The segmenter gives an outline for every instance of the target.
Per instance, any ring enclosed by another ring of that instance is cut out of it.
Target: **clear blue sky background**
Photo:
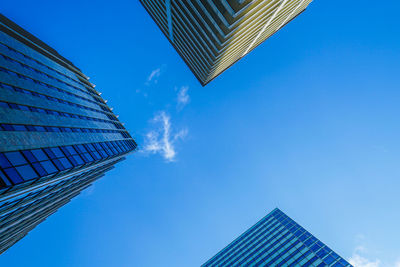
[[[159,154],[136,153],[120,164],[92,187],[57,212],[0,257],[0,266],[199,266],[274,208],[278,207],[345,258],[359,256],[384,266],[393,266],[400,258],[400,167],[400,40],[399,1],[391,0],[380,3],[357,0],[314,1],[306,12],[206,87],[201,86],[137,0],[91,1],[74,0],[64,1],[5,0],[1,4],[0,11],[14,21],[52,46],[86,73],[143,148],[146,134],[157,126],[150,121],[163,110],[170,118],[172,131],[188,130],[187,136],[173,144],[177,153],[175,162],[168,162]],[[190,104],[177,110],[177,88],[189,86]],[[162,70],[157,82],[145,83],[151,72],[158,68]]]

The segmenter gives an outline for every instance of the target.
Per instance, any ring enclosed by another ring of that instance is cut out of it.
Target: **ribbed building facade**
[[[305,10],[312,0],[189,0],[185,1],[175,0],[140,0],[145,8],[203,86],[208,83],[272,35]]]
[[[319,266],[350,267],[350,264],[285,214],[280,209],[275,209],[269,214],[240,236],[202,266],[230,266],[305,266]]]
[[[128,154],[136,149],[136,143],[102,98],[99,93],[80,70],[50,47],[2,15],[0,15],[0,254],[23,237],[36,226],[103,175]]]

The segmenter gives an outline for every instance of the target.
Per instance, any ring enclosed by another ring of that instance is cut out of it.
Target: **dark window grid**
[[[37,97],[51,101],[64,104],[82,109],[89,110],[106,115],[108,118],[114,121],[117,121],[117,119],[107,113],[102,112],[98,110],[82,105],[73,102],[67,101],[62,99],[49,96],[39,93],[21,88],[11,85],[5,84],[1,82],[0,83],[0,87],[6,89],[30,95],[36,97]]]
[[[86,133],[120,133],[122,137],[127,138],[121,131],[117,130],[105,129],[85,128],[69,127],[47,126],[34,125],[10,124],[0,124],[0,131],[19,131],[42,132],[63,132]]]
[[[22,205],[26,205],[33,201],[36,198],[39,193],[40,192],[33,192],[35,193],[31,193],[26,196],[21,198],[21,199],[22,200],[15,204],[19,206]],[[1,210],[0,213],[3,213],[3,210]]]
[[[19,104],[11,103],[0,101],[0,107],[4,107],[14,109],[28,111],[42,113],[54,115],[61,116],[69,118],[76,118],[83,119],[91,121],[105,122],[113,125],[118,129],[124,129],[124,128],[119,121],[118,123],[102,119],[91,117],[85,116],[69,113],[58,111],[45,109],[36,107]]]
[[[305,232],[304,234],[298,237],[301,241],[305,242],[305,240],[306,240],[312,236],[309,232]]]
[[[22,206],[19,206],[12,210],[7,211],[7,213],[3,214],[2,218],[0,219],[0,223],[4,225],[5,224],[13,218],[13,217],[17,219],[21,217],[15,215],[22,215],[22,212],[23,213],[28,211],[32,208],[33,204],[32,202],[31,204],[27,204]],[[23,215],[23,216],[27,216],[25,215]]]
[[[8,74],[16,75],[20,78],[25,80],[29,80],[35,83],[60,92],[79,98],[88,102],[94,103],[100,107],[102,107],[102,105],[106,105],[104,101],[101,101],[95,98],[91,95],[90,95],[94,100],[86,98],[68,91],[54,86],[40,81],[27,76],[23,74],[18,73],[13,70],[8,70],[4,68],[3,68],[2,72],[8,72]],[[32,72],[40,74],[46,78],[51,78],[51,77],[32,68],[27,65],[18,62],[14,60],[3,55],[3,58],[8,58],[8,61],[11,61],[20,65],[25,69],[27,69],[31,71]],[[105,110],[109,112],[111,111],[107,110]]]
[[[16,76],[21,79],[23,79],[31,82],[37,85],[43,86],[50,89],[58,91],[58,92],[66,94],[88,102],[93,103],[99,106],[102,110],[98,110],[90,107],[88,107],[78,104],[72,102],[68,102],[64,100],[60,99],[52,98],[57,100],[57,102],[64,103],[70,103],[74,105],[75,106],[94,111],[95,112],[101,113],[106,115],[111,113],[113,115],[112,111],[108,109],[104,109],[102,106],[97,103],[93,101],[72,93],[43,82],[37,80],[18,73],[14,71],[8,70],[1,67],[0,66],[0,71]],[[31,94],[35,96],[42,96],[46,97],[47,96],[34,92],[34,94],[30,93]],[[25,90],[24,92],[27,93],[32,91]],[[117,120],[116,116],[113,120]]]
[[[233,243],[231,247],[224,249],[218,258],[216,258],[211,262],[209,262],[209,264],[214,263],[218,265],[221,262],[225,263],[226,262],[232,260],[233,256],[237,254],[238,253],[237,251],[244,247],[248,244],[260,239],[261,238],[276,230],[279,226],[279,222],[275,221],[272,221],[272,224],[268,226],[270,227],[266,227],[261,231],[255,231],[244,236]],[[251,247],[247,247],[248,252],[249,251],[254,248],[257,244],[253,244]]]
[[[341,257],[333,251],[331,251],[331,255],[336,259],[339,259]]]
[[[126,146],[121,145],[121,142],[131,143],[124,140],[119,142],[114,141],[106,142],[92,143],[92,145],[97,144],[96,148],[96,152],[88,150],[83,146],[65,146],[40,149],[17,151],[12,152],[0,153],[0,168],[6,175],[9,181],[14,185],[38,178],[45,177],[49,175],[55,175],[59,172],[94,163],[99,160],[120,155],[129,151]],[[118,153],[116,149],[112,150],[109,147],[117,146],[121,149],[122,153]]]
[[[314,250],[314,253],[321,259],[323,259],[328,255],[336,256],[337,254],[332,255],[332,253],[334,253],[329,247],[324,244],[321,245],[319,250],[315,252]],[[322,243],[321,241],[320,243]]]
[[[317,250],[316,255],[321,259],[323,259],[325,256],[329,254],[329,251],[327,250],[323,247],[318,251]]]
[[[25,198],[24,196],[22,199],[18,199],[4,203],[0,208],[0,214],[4,214],[11,210],[16,209],[14,208],[21,204]]]
[[[6,60],[10,60],[16,62],[29,68],[33,70],[38,73],[41,73],[52,79],[58,80],[60,82],[65,84],[70,87],[83,92],[91,96],[96,99],[102,99],[97,95],[96,91],[86,85],[78,80],[75,80],[68,76],[44,64],[20,52],[1,43],[0,44],[1,44],[5,46],[10,50],[16,53],[21,55],[25,58],[29,59],[38,64],[61,75],[69,80],[76,82],[84,87],[85,87],[86,91],[71,84],[69,84],[57,78],[51,76],[39,70],[26,65],[9,57],[5,55],[2,56],[5,58],[9,58]]]
[[[94,170],[96,171],[91,171],[83,173],[84,174],[79,175],[67,180],[68,181],[63,181],[52,187],[51,190],[46,190],[46,192],[45,193],[40,195],[39,199],[37,195],[33,197],[35,197],[35,201],[47,198],[51,195],[57,194],[61,192],[63,195],[68,188],[80,186],[80,184],[87,182],[87,176],[92,174],[98,171],[98,169]],[[100,169],[104,169],[104,165],[103,167]],[[81,179],[83,176],[84,180]],[[107,164],[105,167],[109,166]]]
[[[78,189],[79,189],[93,182],[94,181],[93,176],[91,179],[87,179],[78,181],[75,181],[75,183],[69,185],[61,188],[58,188],[58,190],[53,192],[47,192],[47,194],[38,199],[34,199],[36,200],[28,205],[30,206],[43,206],[49,203],[53,203],[55,199],[60,200],[66,197],[69,197],[69,195]]]
[[[55,72],[63,76],[68,79],[86,87],[85,84],[78,80],[74,80],[74,79],[66,75],[61,72],[46,65],[35,59],[20,52],[0,42],[0,45],[4,46],[4,47],[13,52],[16,54],[23,56],[26,59],[28,59],[43,67],[47,67],[46,68]]]
[[[285,225],[286,227],[290,221],[291,223],[291,219],[287,217],[283,217],[285,218],[281,218],[281,223]]]
[[[277,228],[281,230],[279,230],[275,232],[272,236],[268,236],[267,239],[263,239],[259,240],[252,245],[250,249],[252,250],[250,254],[248,254],[244,259],[243,258],[239,264],[239,266],[250,259],[252,256],[256,257],[252,259],[252,261],[261,256],[262,252],[258,253],[262,250],[263,251],[267,251],[270,249],[282,240],[289,233],[286,229],[282,228]],[[268,245],[266,248],[266,244]],[[257,246],[260,245],[261,243],[261,246]],[[252,249],[257,248],[254,250]]]
[[[232,254],[239,247],[243,245],[241,244],[245,243],[255,235],[260,234],[258,233],[257,233],[259,228],[265,227],[266,222],[270,222],[271,218],[270,216],[266,216],[265,218],[261,220],[248,231],[246,232],[237,239],[230,244],[208,262],[207,264],[217,264],[228,256]],[[262,230],[266,232],[267,229]]]
[[[307,258],[303,255],[300,254],[295,256],[299,256],[298,257],[295,262],[292,263],[288,266],[292,267],[299,266],[304,266],[300,264],[301,261]]]
[[[258,260],[256,264],[258,265],[261,263],[263,263],[263,265],[265,261],[269,261],[266,264],[268,267],[268,264],[274,263],[283,255],[282,252],[280,254],[279,252],[282,248],[287,249],[285,248],[289,248],[294,244],[289,242],[292,242],[290,241],[295,239],[295,237],[293,235],[289,237],[282,240],[281,241],[277,247],[276,247],[265,256],[264,257],[265,253],[260,253],[260,256],[264,256],[259,260]]]
[[[329,266],[335,262],[336,261],[334,257],[330,254],[329,254],[322,260]]]
[[[82,181],[81,177],[87,178],[87,175],[94,173],[100,169],[96,169],[81,174],[69,179],[65,181],[60,182],[55,185],[45,188],[39,192],[31,193],[24,197],[23,198],[6,203],[5,204],[9,204],[8,207],[4,208],[5,205],[1,205],[0,213],[2,213],[7,209],[12,210],[16,208],[17,206],[26,205],[33,200],[42,199],[46,197],[51,193],[55,192],[64,191],[64,188],[69,185],[72,185],[81,183],[87,179],[83,180]],[[108,168],[113,164],[109,163],[104,166],[101,167],[101,169]]]
[[[343,267],[343,265],[338,261],[336,262],[332,265],[330,266],[335,267]]]
[[[18,210],[22,207],[18,205],[17,207],[10,207],[7,209],[5,209],[1,210],[0,224],[1,223],[2,223],[14,213],[18,211]]]
[[[26,182],[25,183],[17,185],[3,189],[1,193],[5,193],[9,191],[13,191],[18,190],[19,187],[24,187],[30,183]],[[44,179],[48,180],[47,179],[63,173],[67,171],[60,171],[53,175],[48,175],[35,180],[32,180],[31,183],[33,184]],[[45,195],[55,187],[55,184],[54,186],[46,187],[44,190],[40,191],[40,195],[38,196],[42,196]],[[71,168],[73,169],[68,170],[68,172],[75,170],[75,168]],[[83,167],[82,165],[81,167]]]
[[[262,254],[262,258],[257,261],[256,265],[264,265],[269,266],[273,263],[275,267],[276,265],[286,253],[294,247],[296,246],[295,241],[297,240],[295,240],[292,235],[291,237],[287,239],[287,238],[283,240],[274,247],[272,251],[267,251],[268,254],[265,257],[265,253]]]
[[[309,264],[307,265],[313,257],[313,254],[309,251],[305,251],[307,252],[303,253],[300,251],[296,251],[298,252],[291,257],[293,258],[287,258],[286,265],[287,266],[308,266],[312,264]],[[301,265],[299,264],[302,260],[303,262]],[[318,258],[316,257],[314,256],[314,258]]]
[[[344,266],[350,266],[350,265],[347,261],[340,257],[339,262]]]
[[[273,261],[270,261],[266,263],[267,265],[272,263],[277,266],[281,266],[283,265],[290,266],[299,261],[300,261],[306,257],[304,253],[301,252],[307,247],[303,245],[297,240],[290,245],[290,246],[286,248],[284,252],[279,254]]]
[[[270,233],[265,236],[269,239],[263,239],[259,240],[255,246],[254,245],[251,252],[243,261],[242,259],[242,263],[249,260],[255,261],[255,260],[269,251],[284,241],[288,237],[289,233],[283,228],[278,227],[277,230],[272,233],[272,237]]]
[[[39,97],[61,103],[66,104],[77,107],[87,110],[90,110],[94,112],[99,113],[106,115],[109,119],[116,121],[118,121],[118,119],[111,112],[106,110],[100,106],[101,107],[103,111],[99,110],[89,107],[71,102],[68,102],[64,100],[55,98],[53,97],[46,96],[38,93],[23,89],[14,87],[15,86],[11,86],[13,90]],[[51,88],[52,86],[32,79],[22,75],[18,74],[14,73],[16,72],[7,71],[7,73],[11,74],[15,74],[20,78],[27,80],[31,80],[35,83]],[[52,87],[61,92],[63,91],[54,87]],[[6,85],[5,84],[4,88],[11,87],[7,85]],[[0,66],[0,71],[2,71],[1,67]],[[81,97],[77,96],[75,97],[79,98]],[[108,114],[111,113],[112,115]]]
[[[45,208],[45,211],[55,205],[51,205],[55,200],[58,205],[63,198],[55,199],[51,198],[47,200],[34,205],[23,207],[17,212],[12,214],[14,215],[5,222],[0,226],[2,228],[7,227],[7,224],[10,224],[18,220],[22,220],[23,219],[28,215],[35,214],[36,210]],[[41,216],[47,212],[42,211],[35,216]],[[46,208],[44,207],[48,204],[52,206]],[[23,224],[20,228],[24,225],[26,224]]]
[[[303,252],[304,249],[307,249],[307,247],[303,246],[297,249],[296,254],[294,254],[288,259],[292,258],[296,260],[289,265],[290,266],[304,266],[299,264],[299,263],[305,259],[306,259],[308,263],[307,257],[310,257],[310,259],[313,255],[311,251],[309,250],[307,250]]]
[[[310,237],[304,241],[303,242],[307,247],[311,247],[316,241],[317,243],[317,239],[313,236]]]
[[[317,251],[321,248],[323,248],[328,251],[330,252],[334,252],[333,251],[319,240],[311,234],[304,229],[305,228],[300,227],[300,229],[292,233],[296,236],[311,250],[315,253]]]
[[[291,260],[296,260],[292,258],[296,255],[296,254],[300,252],[297,247],[298,243],[299,244],[301,243],[299,241],[295,239],[293,243],[287,248],[285,250],[280,256],[281,257],[281,261],[279,262],[280,263],[276,262],[277,266],[279,266],[283,265]]]
[[[283,230],[284,235],[278,235],[273,239],[265,245],[261,246],[254,251],[239,263],[239,265],[254,265],[253,263],[257,261],[261,257],[263,257],[266,253],[271,254],[276,248],[281,246],[286,239],[288,235],[288,232],[285,233],[285,230]]]
[[[318,260],[318,258],[319,257],[315,256],[310,259],[309,260],[309,261],[304,264],[304,267],[307,267],[313,265],[314,262]]]

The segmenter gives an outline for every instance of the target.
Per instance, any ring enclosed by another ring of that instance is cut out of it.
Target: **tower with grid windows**
[[[172,0],[139,0],[177,51],[203,86],[207,84],[279,30],[305,10],[312,0],[190,0],[186,1]]]
[[[275,209],[213,257],[201,266],[207,267],[216,266],[220,267],[225,266],[297,266],[338,267],[352,267],[349,263],[333,251],[327,246],[290,218],[279,209]]]
[[[26,235],[32,229],[98,179],[137,147],[136,143],[84,74],[69,61],[40,40],[0,14],[0,254]]]

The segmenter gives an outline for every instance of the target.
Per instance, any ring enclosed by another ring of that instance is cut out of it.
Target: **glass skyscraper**
[[[206,0],[190,0],[186,1],[170,0],[139,0],[145,8],[203,86],[211,81],[279,30],[305,10],[312,0]],[[263,59],[263,64],[271,64],[267,59]]]
[[[351,266],[347,261],[342,258],[280,210],[275,209],[208,261],[201,266],[319,266],[332,266],[336,267]]]
[[[32,229],[94,182],[137,147],[136,143],[88,79],[79,69],[53,49],[2,15],[0,15],[0,254],[27,234]]]

